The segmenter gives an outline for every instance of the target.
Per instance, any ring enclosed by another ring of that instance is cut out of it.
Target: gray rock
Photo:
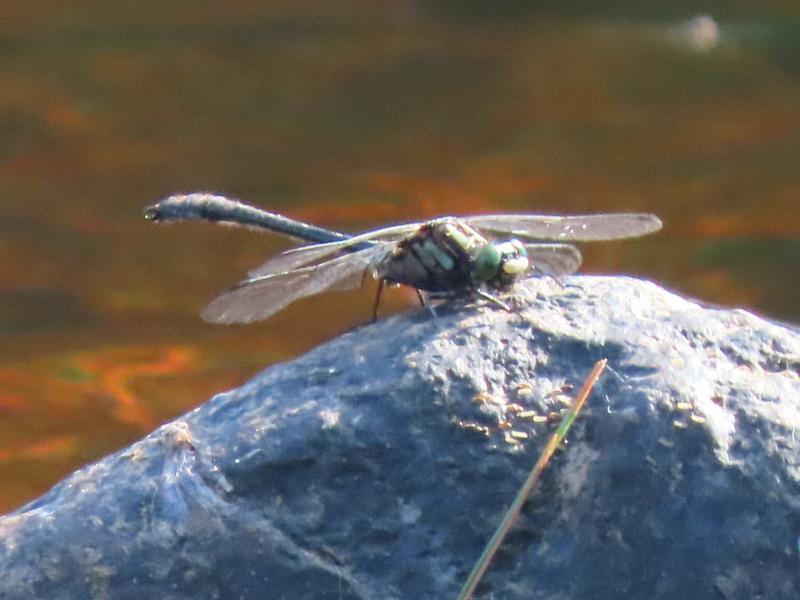
[[[542,416],[563,408],[566,383],[578,388],[596,360],[607,357],[610,367],[595,389],[564,450],[557,454],[480,586],[478,597],[499,599],[560,598],[800,598],[800,456],[796,439],[800,418],[800,334],[742,311],[706,309],[646,282],[623,278],[573,277],[560,284],[544,278],[517,287],[518,313],[483,305],[448,305],[434,318],[420,310],[360,328],[292,362],[270,368],[239,389],[224,393],[124,450],[75,473],[38,500],[0,519],[0,597],[7,599],[373,598],[382,599],[455,598],[469,571],[529,471],[554,425],[534,419],[513,404]],[[510,437],[509,430],[529,435],[525,440]]]

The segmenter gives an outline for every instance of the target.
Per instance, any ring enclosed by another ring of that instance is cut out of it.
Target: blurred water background
[[[794,0],[646,3],[634,2],[328,1],[194,3],[4,1],[0,34],[0,511],[10,510],[41,493],[71,470],[129,443],[219,391],[235,386],[274,362],[289,359],[369,319],[374,288],[300,302],[264,324],[242,327],[207,326],[197,313],[214,295],[288,244],[278,237],[203,225],[155,226],[141,218],[142,207],[172,192],[206,190],[226,193],[311,222],[347,231],[450,213],[647,211],[659,214],[666,224],[662,234],[636,241],[585,246],[585,272],[637,274],[709,303],[747,308],[773,318],[800,323],[800,5]],[[412,293],[392,292],[383,310],[418,310]]]

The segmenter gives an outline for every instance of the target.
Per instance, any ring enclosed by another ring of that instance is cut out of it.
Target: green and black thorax
[[[528,269],[529,265],[526,249],[522,243],[513,239],[501,242],[490,242],[470,226],[453,219],[442,219],[423,224],[416,233],[399,242],[393,252],[387,255],[376,268],[377,276],[391,282],[405,284],[425,291],[454,293],[483,284],[496,289],[507,288]]]

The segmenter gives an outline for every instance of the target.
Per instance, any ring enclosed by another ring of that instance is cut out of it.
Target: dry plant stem
[[[553,454],[566,435],[569,430],[591,391],[607,364],[607,359],[602,359],[595,364],[572,405],[569,413],[549,439],[537,462],[479,558],[461,590],[457,600],[470,600],[476,588],[494,556],[514,522]]]

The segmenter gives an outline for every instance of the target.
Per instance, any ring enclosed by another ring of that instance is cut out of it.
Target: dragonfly
[[[247,277],[214,299],[201,313],[205,321],[223,324],[248,323],[269,318],[296,300],[330,291],[354,289],[362,286],[370,276],[379,281],[372,317],[376,319],[384,285],[406,285],[415,289],[422,304],[432,309],[428,300],[474,294],[509,310],[498,296],[511,288],[517,280],[538,275],[559,277],[575,273],[581,265],[582,255],[573,242],[614,240],[641,236],[659,230],[663,225],[657,216],[644,213],[622,213],[571,215],[497,214],[436,218],[428,221],[393,225],[351,235],[305,223],[227,197],[206,193],[175,194],[145,209],[145,218],[157,222],[202,220],[278,233],[307,243],[281,253],[248,273]]]

